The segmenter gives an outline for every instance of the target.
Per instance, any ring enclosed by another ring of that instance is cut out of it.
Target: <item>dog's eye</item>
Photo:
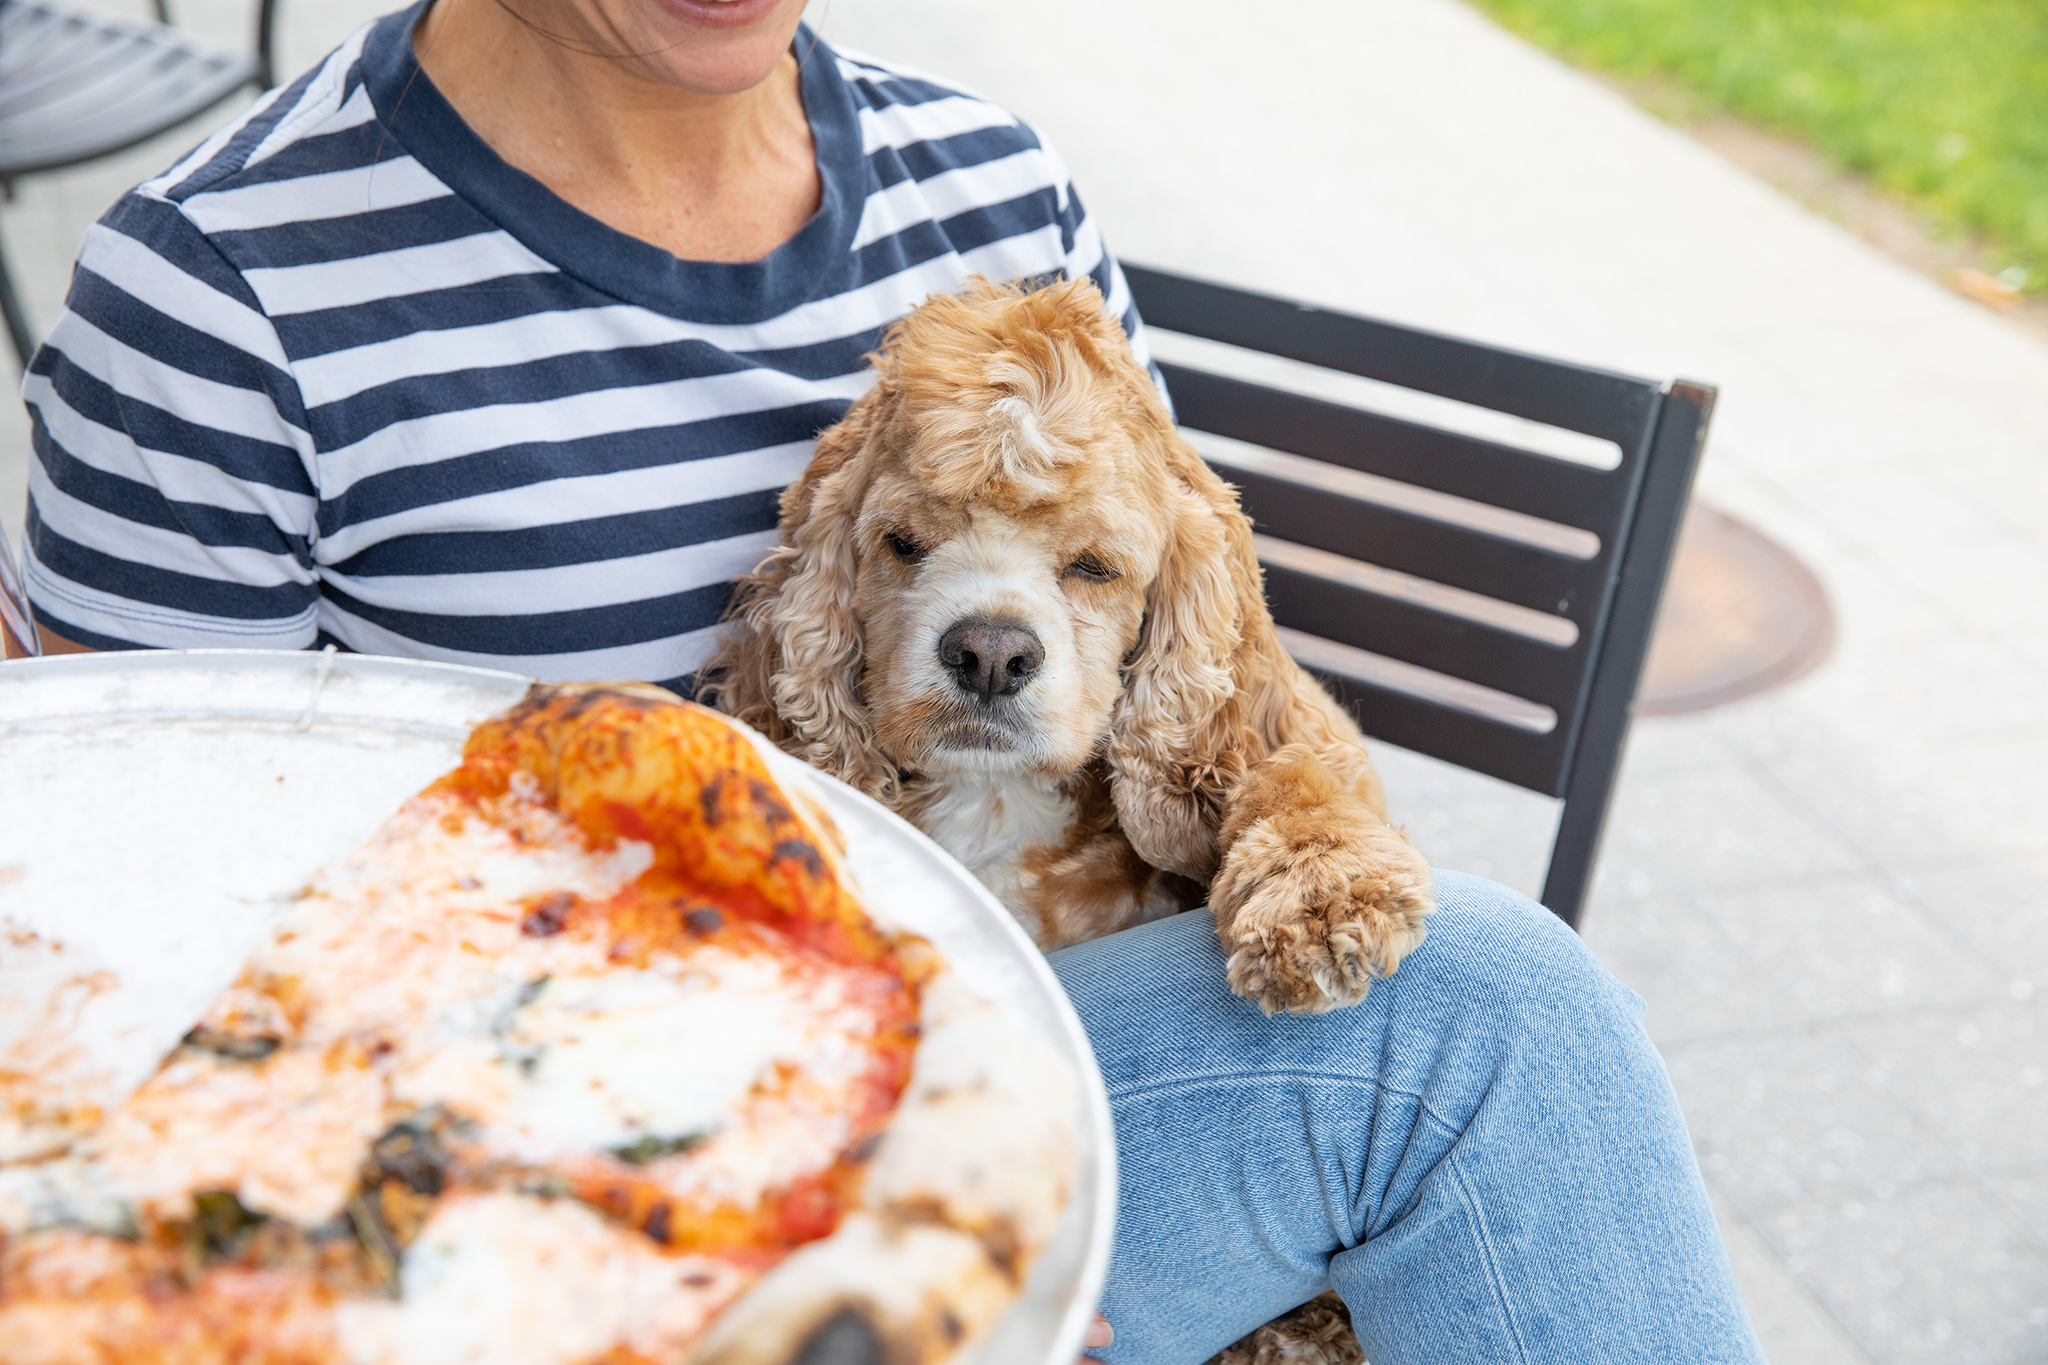
[[[907,564],[916,563],[925,556],[927,550],[903,534],[891,532],[884,536],[885,544],[898,560]]]
[[[1063,576],[1081,577],[1098,582],[1106,582],[1122,576],[1119,571],[1109,566],[1092,553],[1084,553],[1064,569]]]

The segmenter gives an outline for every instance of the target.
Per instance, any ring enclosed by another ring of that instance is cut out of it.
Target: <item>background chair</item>
[[[44,0],[0,0],[0,191],[10,198],[16,177],[90,161],[144,141],[209,108],[247,84],[265,90],[273,84],[273,24],[275,0],[258,0],[254,55],[244,56],[223,51],[169,28],[168,0],[154,0],[160,24],[147,28],[61,7]],[[0,247],[0,305],[19,364],[25,367],[36,344]]]
[[[1564,800],[1541,900],[1575,926],[1594,862],[1656,616],[1714,402],[1714,388],[1682,380],[1665,385],[1452,338],[1129,264],[1124,269],[1147,327],[1362,377],[1579,435],[1569,458],[1306,394],[1299,383],[1286,389],[1162,359],[1178,418],[1222,477],[1235,485],[1254,524],[1271,608],[1290,651],[1348,704],[1367,734]],[[1220,368],[1244,368],[1211,348]]]
[[[0,637],[8,641],[6,651],[21,651],[33,656],[40,653],[39,640],[33,625],[32,613],[27,596],[18,576],[13,550],[4,527],[0,524]],[[9,656],[4,652],[0,652],[0,657]]]

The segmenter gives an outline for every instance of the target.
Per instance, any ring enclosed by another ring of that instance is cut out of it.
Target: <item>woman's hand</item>
[[[1106,1347],[1113,1343],[1114,1333],[1110,1324],[1102,1314],[1096,1313],[1084,1335],[1082,1344],[1085,1351]],[[1077,1359],[1076,1365],[1093,1365],[1089,1357],[1084,1355]]]

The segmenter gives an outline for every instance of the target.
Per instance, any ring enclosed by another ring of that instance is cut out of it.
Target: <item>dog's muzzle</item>
[[[945,630],[938,643],[938,658],[959,690],[973,696],[986,706],[998,698],[1014,696],[1040,671],[1046,653],[1038,636],[1020,621],[976,616],[963,619]]]

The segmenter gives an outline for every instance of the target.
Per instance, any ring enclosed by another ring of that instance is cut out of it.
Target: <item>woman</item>
[[[801,0],[442,0],[384,20],[110,212],[84,244],[68,304],[24,384],[35,422],[29,585],[47,649],[316,644],[512,668],[551,678],[639,677],[682,686],[705,656],[730,580],[770,548],[776,494],[864,381],[860,358],[890,321],[967,276],[1091,275],[1145,352],[1126,288],[1052,151],[1002,110],[926,77],[835,53],[799,23]],[[1124,1190],[1098,1351],[1109,1362],[1193,1362],[1327,1286],[1344,1294],[1372,1361],[1759,1361],[1669,1087],[1631,997],[1540,907],[1480,880],[1444,874],[1429,942],[1360,1006],[1318,1018],[1268,1020],[1229,994],[1207,917],[1190,914],[1062,953],[1054,962],[1094,1040],[1115,1106]]]

